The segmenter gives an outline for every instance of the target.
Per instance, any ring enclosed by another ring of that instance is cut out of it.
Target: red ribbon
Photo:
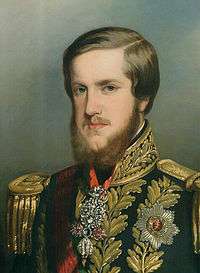
[[[78,260],[74,253],[71,243],[69,247],[68,255],[64,261],[58,265],[57,269],[58,273],[71,273],[75,272],[79,273],[78,272],[74,270],[76,269],[78,262]]]
[[[95,170],[93,166],[94,165],[91,165],[89,174],[90,178],[89,182],[90,188],[98,187],[99,186],[99,182],[97,178]],[[109,188],[111,181],[112,176],[111,176],[106,180],[105,180],[103,184],[103,188],[107,190]]]
[[[74,253],[73,250],[72,246],[70,243],[68,255],[64,261],[58,265],[57,269],[58,273],[70,273],[77,272],[76,269],[78,262],[77,258]],[[91,165],[89,174],[90,178],[89,182],[90,188],[98,187],[99,186],[99,182],[97,178],[95,170],[93,166],[94,165]],[[103,184],[103,188],[107,190],[109,188],[111,181],[112,176],[111,176],[106,180],[105,180]]]

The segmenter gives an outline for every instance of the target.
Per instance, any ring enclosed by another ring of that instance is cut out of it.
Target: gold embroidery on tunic
[[[140,188],[147,182],[143,180],[138,180],[133,182],[131,182],[123,186],[115,188],[111,187],[108,191],[107,214],[103,222],[102,227],[106,233],[106,239],[97,241],[92,239],[93,246],[94,244],[93,252],[90,258],[91,263],[89,272],[94,273],[115,273],[120,272],[121,268],[119,267],[113,267],[111,268],[110,264],[120,256],[122,252],[120,248],[122,244],[122,240],[116,240],[115,237],[125,230],[127,226],[127,222],[128,216],[121,212],[131,206],[135,199],[134,193],[141,193],[142,189]],[[82,203],[84,199],[84,195],[79,191],[76,201],[76,211],[77,221],[80,216],[81,201]]]
[[[139,273],[149,273],[154,271],[158,269],[162,264],[163,260],[159,259],[164,255],[164,251],[158,251],[157,248],[153,247],[151,241],[141,241],[141,230],[137,227],[134,226],[132,234],[135,240],[132,251],[130,248],[128,251],[129,256],[127,257],[127,261],[128,265],[134,272]],[[177,202],[181,195],[176,192],[179,192],[183,189],[168,179],[168,178],[164,177],[163,180],[159,179],[158,181],[152,180],[151,184],[148,188],[147,198],[146,198],[144,203],[140,204],[137,211],[139,219],[142,216],[143,210],[147,208],[150,209],[159,204],[162,208],[167,209],[174,206]],[[178,232],[178,228],[172,223],[170,224],[175,236]],[[166,238],[166,241],[170,239],[167,244],[172,244],[172,236],[171,238]],[[159,244],[159,238],[154,238],[155,240],[158,239]],[[167,210],[164,210],[165,215]],[[169,213],[173,213],[168,211]]]
[[[114,186],[122,185],[127,183],[130,181],[136,180],[141,178],[148,173],[154,168],[156,164],[159,159],[159,155],[155,144],[150,126],[147,123],[147,127],[141,137],[132,145],[126,150],[123,157],[117,164],[114,171],[111,184]]]

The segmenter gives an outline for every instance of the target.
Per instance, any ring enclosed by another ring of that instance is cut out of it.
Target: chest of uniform
[[[151,272],[166,272],[161,270],[163,262],[165,258],[165,252],[169,252],[182,229],[176,224],[176,207],[180,200],[182,188],[177,184],[166,177],[155,179],[140,179],[135,181],[131,181],[123,185],[112,187],[106,190],[102,187],[97,187],[90,189],[87,193],[83,193],[79,190],[76,199],[76,205],[74,213],[74,219],[71,230],[72,238],[76,250],[79,256],[82,269],[91,272],[105,273],[130,272],[146,273]]]

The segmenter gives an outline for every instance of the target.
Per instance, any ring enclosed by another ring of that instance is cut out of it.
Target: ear
[[[137,107],[136,108],[139,113],[144,113],[145,110],[149,102],[149,97],[145,97],[142,99],[137,99]]]

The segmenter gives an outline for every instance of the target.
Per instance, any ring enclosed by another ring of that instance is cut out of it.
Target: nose
[[[99,97],[96,91],[95,93],[95,90],[88,90],[86,99],[85,112],[87,115],[92,116],[96,114],[100,114],[101,112],[100,98]]]

